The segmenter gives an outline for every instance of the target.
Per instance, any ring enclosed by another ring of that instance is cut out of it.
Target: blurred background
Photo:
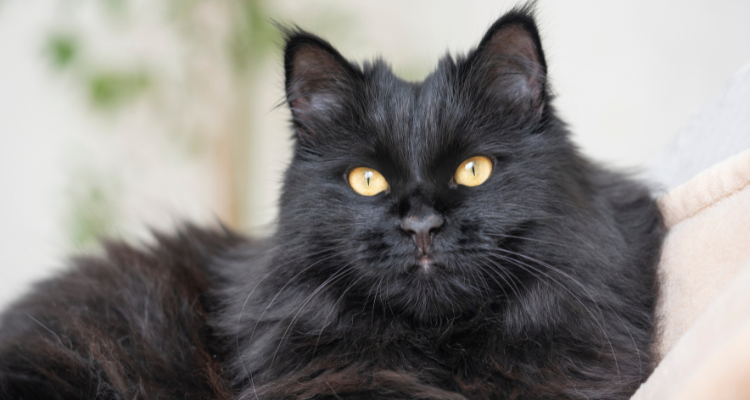
[[[247,233],[261,235],[272,232],[282,172],[290,157],[289,111],[284,107],[280,35],[271,22],[292,23],[325,37],[348,58],[362,62],[379,55],[389,61],[398,75],[409,80],[422,80],[446,52],[461,54],[476,44],[493,21],[517,1],[439,1],[269,0],[0,0],[0,307],[23,292],[31,282],[63,268],[68,256],[98,251],[97,237],[118,237],[135,242],[148,240],[149,229],[172,230],[182,220],[211,225],[219,221]],[[654,1],[540,0],[537,12],[557,107],[574,132],[574,139],[586,154],[608,165],[633,170],[643,169],[689,120],[750,58],[750,0],[668,0]]]

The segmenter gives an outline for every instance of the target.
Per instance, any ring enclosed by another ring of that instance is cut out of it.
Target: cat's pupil
[[[474,167],[474,162],[471,162],[467,164],[467,169],[470,168],[473,176],[476,176],[475,165]]]
[[[370,180],[373,175],[373,173],[372,171],[368,171],[364,173],[366,174],[365,175],[366,181],[367,186],[370,186]]]

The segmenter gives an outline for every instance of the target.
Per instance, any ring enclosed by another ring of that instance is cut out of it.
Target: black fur
[[[286,174],[277,233],[263,242],[252,242],[229,233],[186,228],[175,238],[161,237],[153,248],[139,251],[121,244],[110,245],[105,258],[76,260],[73,270],[43,284],[5,314],[0,338],[0,394],[12,399],[323,399],[627,399],[650,373],[654,307],[657,294],[655,268],[663,233],[661,216],[647,189],[623,176],[603,170],[580,156],[551,106],[544,57],[535,24],[528,8],[507,13],[491,27],[476,49],[458,60],[447,56],[423,83],[402,82],[380,61],[360,67],[347,61],[328,43],[301,30],[288,31],[285,53],[286,87],[296,137],[295,154]],[[423,267],[413,238],[400,226],[407,217],[439,216],[443,224],[432,233],[429,268]],[[468,187],[455,184],[452,174],[463,160],[480,154],[494,160],[494,172],[482,186]],[[360,165],[378,170],[389,181],[389,190],[371,197],[360,196],[347,185],[346,174]]]

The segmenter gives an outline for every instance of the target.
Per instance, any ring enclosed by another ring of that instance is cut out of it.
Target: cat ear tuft
[[[331,117],[342,109],[347,95],[350,91],[356,71],[329,43],[311,34],[298,29],[291,31],[287,31],[284,60],[285,66],[285,85],[287,101],[291,110],[295,126],[301,136],[316,136],[315,127],[315,121]]]
[[[525,110],[541,115],[546,98],[546,78],[547,68],[537,27],[533,17],[533,6],[511,10],[492,25],[480,43],[472,60],[472,70],[482,76],[475,76],[475,81],[491,92],[521,107]]]

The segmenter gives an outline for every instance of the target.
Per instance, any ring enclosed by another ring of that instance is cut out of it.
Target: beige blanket
[[[750,399],[750,149],[707,170],[665,195],[659,202],[669,229],[659,268],[662,290],[657,312],[659,327],[657,351],[662,360],[654,373],[631,399],[636,400],[703,399]]]

